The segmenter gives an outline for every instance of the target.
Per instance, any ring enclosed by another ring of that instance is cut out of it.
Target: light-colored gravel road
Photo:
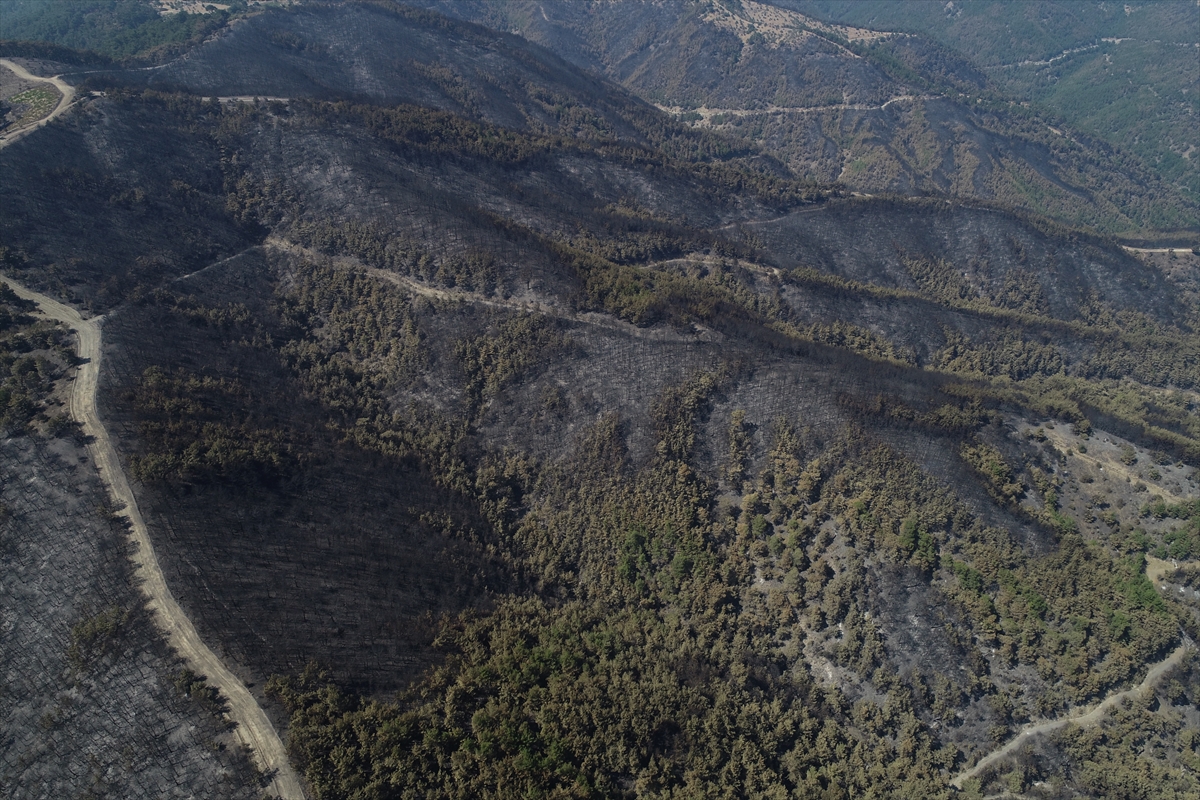
[[[1188,254],[1192,251],[1187,247],[1178,247],[1142,248],[1127,246],[1122,246],[1123,249],[1131,253],[1154,254],[1169,253]]]
[[[1098,723],[1109,710],[1124,700],[1141,698],[1153,690],[1166,672],[1179,664],[1188,649],[1194,646],[1185,636],[1185,641],[1168,656],[1150,667],[1145,679],[1138,685],[1127,690],[1111,694],[1089,710],[1079,710],[1075,714],[1060,718],[1025,725],[1017,735],[1003,746],[984,757],[973,767],[958,774],[951,780],[951,784],[960,790],[964,782],[976,776],[986,768],[1014,752],[1020,746],[1036,735],[1053,731],[1070,724],[1075,724],[1084,727]],[[1149,556],[1146,570],[1148,578],[1156,584],[1164,572],[1174,568],[1170,563]]]
[[[97,413],[96,396],[101,358],[101,317],[84,320],[75,309],[3,277],[19,297],[35,302],[44,316],[64,324],[74,331],[78,340],[78,353],[83,362],[78,368],[69,401],[70,415],[90,438],[89,452],[120,513],[128,518],[136,546],[135,573],[149,599],[149,606],[157,623],[167,635],[170,643],[195,671],[206,676],[209,683],[220,691],[228,701],[229,716],[237,725],[234,733],[251,749],[258,767],[274,777],[269,791],[286,800],[304,800],[305,796],[300,779],[288,761],[284,745],[265,713],[245,686],[205,644],[169,589],[153,549],[146,526],[110,438]]]

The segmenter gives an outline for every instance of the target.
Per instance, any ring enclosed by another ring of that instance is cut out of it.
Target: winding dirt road
[[[986,768],[1009,755],[1034,736],[1056,730],[1070,724],[1086,727],[1098,723],[1109,710],[1125,699],[1138,699],[1146,696],[1170,669],[1178,665],[1187,651],[1196,646],[1184,636],[1184,642],[1164,659],[1151,666],[1144,680],[1138,685],[1127,690],[1110,695],[1091,709],[1057,719],[1024,725],[1019,734],[1002,747],[993,751],[979,761],[975,766],[956,775],[950,782],[955,788],[962,789],[965,781],[975,777]],[[1146,574],[1155,585],[1165,572],[1174,568],[1170,563],[1148,556]]]
[[[1187,255],[1191,253],[1190,248],[1185,246],[1177,247],[1145,248],[1141,248],[1122,245],[1122,248],[1128,252],[1133,253],[1153,254],[1158,253],[1175,253],[1183,255]]]
[[[815,113],[844,110],[869,111],[885,110],[892,104],[900,102],[923,101],[941,99],[941,95],[917,95],[906,94],[893,97],[880,104],[847,103],[812,106],[785,107],[772,105],[759,109],[741,109],[700,107],[692,109],[686,109],[680,106],[655,106],[667,114],[678,115],[689,111],[701,115],[701,124],[710,125],[713,117],[718,115],[742,117],[778,114],[794,114]]]
[[[70,415],[91,439],[88,449],[115,504],[128,519],[136,547],[135,574],[149,598],[149,605],[156,621],[167,635],[169,642],[194,670],[206,676],[209,684],[219,690],[228,701],[229,716],[236,724],[235,733],[241,742],[250,748],[259,768],[274,777],[268,791],[286,800],[306,800],[300,780],[288,761],[283,743],[264,712],[245,686],[203,642],[192,623],[172,595],[154,552],[146,526],[110,438],[98,417],[96,400],[101,354],[101,316],[86,320],[73,308],[24,287],[8,278],[3,278],[19,297],[36,302],[42,315],[64,324],[74,331],[78,340],[78,353],[83,362],[77,371],[69,402]]]
[[[0,58],[0,65],[8,69],[21,78],[29,81],[52,84],[61,94],[58,104],[47,116],[35,122],[0,136],[0,149],[5,147],[22,138],[29,133],[45,125],[65,112],[75,99],[75,89],[65,82],[58,76],[45,78],[31,74],[21,66],[8,59]]]

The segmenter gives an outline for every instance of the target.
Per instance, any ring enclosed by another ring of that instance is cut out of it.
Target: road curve
[[[1111,695],[1089,711],[1075,715],[1024,726],[1019,734],[1001,748],[992,752],[982,759],[973,767],[955,776],[950,783],[956,788],[961,789],[964,782],[978,775],[981,771],[1010,754],[1031,737],[1056,730],[1069,724],[1088,726],[1098,723],[1106,712],[1122,700],[1142,697],[1153,688],[1168,670],[1179,664],[1190,645],[1186,643],[1176,648],[1168,657],[1152,666],[1143,682],[1136,687]]]
[[[167,635],[169,643],[188,663],[193,670],[206,676],[210,685],[218,689],[228,701],[229,716],[236,724],[235,733],[242,743],[250,748],[258,767],[273,777],[269,791],[286,800],[306,800],[299,777],[288,761],[283,743],[264,712],[245,686],[203,642],[192,623],[172,595],[154,552],[146,526],[110,438],[97,413],[96,396],[101,358],[101,317],[85,320],[75,309],[29,289],[5,277],[4,281],[22,298],[35,302],[44,316],[64,324],[74,331],[78,340],[78,353],[83,362],[78,368],[69,401],[70,415],[90,438],[89,452],[115,504],[129,521],[136,546],[135,574],[149,598],[149,606],[157,623]]]
[[[58,76],[47,78],[34,75],[30,73],[22,67],[8,59],[0,58],[0,64],[8,69],[22,79],[44,83],[51,83],[60,91],[61,95],[59,102],[49,115],[35,122],[16,130],[0,136],[0,149],[6,147],[34,130],[44,126],[65,112],[72,103],[75,96],[75,89],[65,82]]]
[[[1184,642],[1164,659],[1151,666],[1144,680],[1138,685],[1122,692],[1111,694],[1098,704],[1089,710],[1057,719],[1028,724],[1022,727],[1020,733],[1001,748],[993,751],[979,761],[975,766],[956,775],[950,782],[955,788],[962,789],[964,782],[976,776],[986,768],[1015,751],[1020,745],[1036,735],[1053,731],[1070,724],[1089,726],[1098,723],[1107,711],[1124,700],[1143,697],[1154,688],[1166,672],[1179,664],[1186,652],[1195,646],[1184,636]],[[1148,556],[1146,573],[1150,580],[1156,583],[1165,571],[1173,568],[1170,563]]]

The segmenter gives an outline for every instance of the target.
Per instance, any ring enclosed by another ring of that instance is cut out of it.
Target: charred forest
[[[968,62],[922,40],[878,42],[768,3],[669,3],[581,3],[534,19],[536,4],[351,1],[238,5],[138,58],[0,41],[0,55],[77,88],[71,110],[0,150],[0,274],[99,320],[103,338],[96,406],[130,482],[168,585],[199,633],[269,713],[311,798],[524,797],[1194,797],[1200,790],[1200,583],[1200,257],[1183,244],[1200,234],[1192,197],[1126,153],[1085,137],[1049,139],[1038,111],[1010,105]],[[123,525],[112,514],[66,400],[77,364],[69,331],[44,320],[6,285],[0,286],[0,548],[6,563],[1,651],[6,684],[31,661],[52,665],[43,684],[0,693],[0,782],[31,798],[52,774],[64,792],[125,796],[259,796],[268,782],[231,738],[218,696],[165,646],[132,580]],[[748,131],[710,115],[776,73],[780,107],[812,106],[854,135],[820,155],[819,136],[780,115]],[[108,686],[142,707],[120,769],[102,759]],[[94,774],[86,781],[48,751],[87,730]],[[885,132],[883,103],[899,95],[926,97]],[[148,768],[163,730],[189,731],[171,739],[169,776]],[[37,578],[40,547],[65,564],[54,585]],[[830,164],[869,159],[850,174]],[[986,761],[1026,730],[1022,745]]]

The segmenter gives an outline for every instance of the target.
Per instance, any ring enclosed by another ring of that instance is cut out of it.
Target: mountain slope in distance
[[[4,271],[105,315],[100,409],[130,474],[172,588],[206,640],[289,714],[291,753],[316,796],[503,796],[513,791],[595,797],[748,794],[950,797],[954,778],[1039,718],[1061,719],[1131,687],[1200,632],[1189,572],[1148,572],[1148,558],[1198,558],[1197,302],[1191,255],[1138,257],[1104,239],[974,200],[845,197],[796,180],[753,148],[692,128],[517,37],[385,4],[346,4],[265,12],[194,52],[168,76],[108,75],[72,114],[0,152]],[[969,788],[995,795],[1059,775],[1065,793],[1104,795],[1111,784],[1143,774],[1184,797],[1198,788],[1186,760],[1198,680],[1194,660],[1180,660],[1162,683],[1159,705],[1118,710],[1101,724],[1152,744],[1136,753],[1112,739],[1065,730],[981,772]],[[391,89],[413,62],[462,82],[422,79]],[[479,94],[473,107],[454,97],[464,85]]]
[[[921,33],[967,54],[995,84],[1014,97],[1035,102],[1066,120],[1070,126],[1133,152],[1168,184],[1182,187],[1193,199],[1200,194],[1200,177],[1191,148],[1200,146],[1194,131],[1200,73],[1195,53],[1200,37],[1200,18],[1189,0],[1122,4],[1095,2],[968,3],[951,6],[936,2],[850,2],[794,0],[781,4],[831,22]]]
[[[441,11],[521,33],[578,64],[602,72],[634,92],[695,122],[758,143],[801,175],[820,181],[836,180],[861,191],[986,198],[1110,234],[1138,237],[1174,232],[1177,238],[1200,227],[1197,199],[1162,177],[1136,155],[1049,118],[1005,96],[983,71],[931,41],[915,35],[828,24],[780,6],[761,3],[599,3],[545,4],[517,0],[499,3],[423,3]]]

